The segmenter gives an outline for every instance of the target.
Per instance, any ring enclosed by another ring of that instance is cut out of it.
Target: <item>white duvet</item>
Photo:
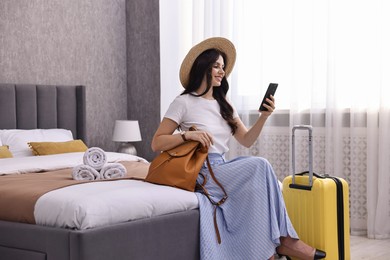
[[[77,229],[86,229],[134,220],[194,209],[198,207],[198,202],[194,193],[170,187],[151,184],[146,182],[135,180],[116,180],[118,181],[94,182],[70,186],[49,192],[39,198],[35,206],[34,216],[37,224],[49,226],[63,227]],[[4,159],[0,160],[0,175],[9,174],[19,174],[31,172],[62,169],[76,166],[82,162],[83,153],[70,153],[68,154]],[[145,161],[141,158],[124,154],[107,152],[108,162],[129,161]]]

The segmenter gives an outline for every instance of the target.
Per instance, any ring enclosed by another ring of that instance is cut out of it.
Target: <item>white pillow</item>
[[[73,140],[73,136],[71,130],[61,129],[35,129],[29,130],[13,129],[8,130],[0,130],[0,139],[3,145],[8,145],[10,150],[14,157],[18,157],[33,156],[32,150],[28,147],[28,142],[62,142],[69,141]]]

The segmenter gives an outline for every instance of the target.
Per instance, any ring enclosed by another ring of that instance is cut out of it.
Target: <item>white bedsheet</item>
[[[52,155],[38,156],[34,156],[15,158],[10,158],[0,159],[0,175],[17,174],[21,174],[25,173],[47,171],[52,170],[56,170],[73,167],[83,163],[83,158],[84,152],[78,152],[76,153],[67,153]],[[111,152],[106,152],[108,162],[131,161],[147,161],[140,157],[127,154]]]
[[[198,208],[198,203],[197,198],[194,193],[183,190],[165,186],[151,184],[146,182],[134,180],[121,180],[119,181],[93,182],[79,185],[75,185],[49,192],[43,196],[37,201],[34,214],[37,224],[51,226],[72,228],[79,229],[86,229],[143,218],[148,218],[161,215]]]

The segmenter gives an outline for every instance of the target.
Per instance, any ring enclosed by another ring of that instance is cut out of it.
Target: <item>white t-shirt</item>
[[[198,130],[208,131],[213,137],[214,145],[209,148],[209,153],[217,153],[221,154],[225,153],[229,150],[228,145],[229,138],[231,137],[231,129],[226,121],[222,117],[220,113],[220,108],[218,102],[215,100],[211,100],[200,97],[196,97],[189,94],[185,94],[177,97],[174,100],[170,105],[165,115],[165,118],[169,118],[179,124],[183,130],[187,131],[192,126],[196,126]],[[239,117],[238,114],[233,106],[233,118]]]

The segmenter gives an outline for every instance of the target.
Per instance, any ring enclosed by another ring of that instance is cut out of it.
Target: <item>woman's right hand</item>
[[[213,139],[212,135],[207,132],[203,131],[186,131],[185,136],[187,140],[199,141],[204,147],[209,148],[212,144],[213,146]]]
[[[152,140],[151,147],[153,151],[165,151],[175,147],[183,142],[183,138],[180,135],[182,134],[173,134],[177,128],[178,124],[172,120],[167,118],[163,118],[163,119],[155,133]],[[189,140],[199,141],[204,147],[209,148],[213,143],[213,139],[212,135],[204,131],[200,131],[196,130],[197,131],[186,131],[185,135],[184,137]]]

